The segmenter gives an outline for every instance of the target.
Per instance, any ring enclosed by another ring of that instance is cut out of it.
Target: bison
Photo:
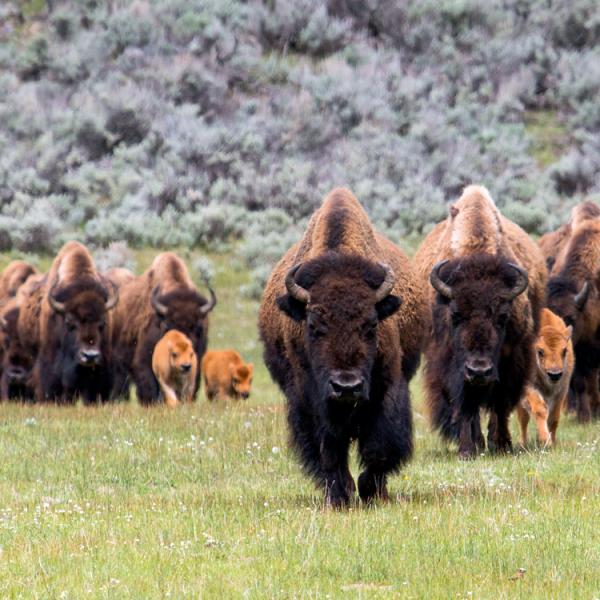
[[[387,477],[410,458],[412,451],[412,422],[408,384],[418,365],[426,319],[424,288],[416,279],[406,256],[390,241],[375,231],[359,202],[348,189],[335,189],[325,199],[322,205],[314,214],[302,239],[290,248],[273,270],[263,295],[259,316],[259,328],[264,348],[264,359],[272,376],[286,396],[291,442],[304,468],[324,489],[327,504],[336,507],[348,504],[356,487],[347,464],[350,442],[356,438],[363,470],[358,480],[358,492],[363,502],[387,496]]]
[[[108,270],[104,273],[104,277],[106,278],[119,288],[135,279],[135,274],[128,269],[119,267],[115,267]]]
[[[207,352],[202,359],[201,370],[204,378],[206,397],[211,401],[217,398],[222,399],[228,397],[235,399],[247,399],[250,395],[254,368],[252,363],[244,363],[239,353],[234,350],[213,350]]]
[[[572,380],[572,390],[576,399],[577,415],[581,422],[588,422],[593,414],[598,415],[600,411],[600,397],[598,389],[598,370],[600,362],[600,216],[591,216],[572,223],[570,236],[557,256],[548,281],[547,298],[548,307],[565,321],[566,325],[573,327],[573,339],[576,361],[574,374]],[[586,207],[592,203],[585,202]]]
[[[19,260],[11,262],[5,269],[0,277],[0,302],[4,301],[16,296],[17,291],[22,284],[32,275],[37,274],[37,270],[31,265],[26,262]]]
[[[10,399],[31,397],[31,389],[28,384],[30,379],[33,362],[30,355],[25,351],[20,343],[17,330],[19,308],[15,297],[3,306],[0,316],[1,371],[0,382],[0,400],[5,401]]]
[[[558,255],[570,238],[573,228],[577,228],[583,221],[597,219],[600,215],[600,209],[596,204],[591,201],[584,201],[573,208],[571,212],[571,219],[569,223],[564,224],[556,230],[542,235],[538,241],[538,244],[546,261],[549,273],[551,272]]]
[[[530,415],[534,416],[538,432],[538,442],[550,446],[556,443],[556,433],[560,418],[560,411],[565,406],[575,359],[571,337],[572,327],[567,327],[561,318],[545,307],[541,314],[541,322],[539,334],[535,344],[535,366],[523,397],[517,408],[518,417],[521,433],[521,444],[526,447],[527,431]]]
[[[126,396],[130,374],[135,382],[139,403],[146,405],[159,402],[159,385],[152,371],[152,355],[155,345],[168,330],[177,329],[191,340],[198,359],[202,358],[207,346],[208,316],[217,303],[215,293],[209,285],[210,300],[199,293],[191,279],[184,262],[174,253],[166,252],[157,256],[147,271],[121,287],[121,299],[115,313],[115,324],[113,334],[113,346],[115,350],[115,379],[113,396]],[[198,387],[199,373],[194,388],[194,397]]]
[[[55,401],[59,403],[72,403],[79,394],[85,403],[93,403],[108,400],[112,384],[111,345],[112,310],[117,304],[119,296],[116,287],[98,273],[90,253],[83,245],[77,242],[69,242],[62,248],[52,264],[45,283],[40,307],[39,328],[39,350],[34,371],[36,401]]]
[[[508,427],[509,415],[519,401],[533,361],[533,344],[539,323],[539,316],[544,298],[546,267],[540,251],[523,230],[500,214],[487,190],[481,186],[468,186],[458,201],[451,207],[449,216],[426,237],[413,260],[423,282],[431,281],[430,296],[432,326],[426,350],[425,381],[426,396],[433,425],[446,439],[458,441],[460,458],[470,458],[485,447],[480,421],[480,409],[489,410],[488,445],[491,450],[508,451],[512,445]]]
[[[154,349],[152,357],[152,366],[153,372],[158,382],[166,405],[172,408],[176,407],[180,402],[192,402],[194,395],[194,390],[196,382],[197,360],[192,344],[188,337],[176,330],[170,330],[159,340]]]

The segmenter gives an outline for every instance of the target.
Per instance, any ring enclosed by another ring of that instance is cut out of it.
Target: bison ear
[[[306,304],[296,299],[288,294],[286,294],[278,298],[276,302],[280,310],[295,321],[299,322],[306,319]]]
[[[388,295],[382,300],[378,302],[375,306],[378,316],[379,320],[382,321],[392,315],[398,310],[402,303],[402,299],[398,296],[392,295]]]
[[[573,331],[573,326],[571,325],[570,324],[567,328],[567,341],[571,340],[572,335]]]

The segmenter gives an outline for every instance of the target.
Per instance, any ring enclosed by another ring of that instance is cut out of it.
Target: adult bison
[[[157,402],[160,396],[158,383],[152,371],[152,355],[155,345],[168,330],[177,329],[192,341],[199,362],[207,348],[208,315],[217,303],[214,291],[209,287],[210,301],[199,293],[192,281],[184,262],[172,252],[166,252],[157,256],[148,270],[120,288],[121,300],[115,314],[115,325],[113,335],[113,346],[115,350],[115,381],[113,393],[116,397],[126,395],[128,387],[128,378],[131,374],[136,387],[138,400],[145,405]],[[198,386],[198,373],[194,395]]]
[[[38,271],[33,266],[26,262],[21,260],[11,261],[5,269],[0,277],[0,302],[7,300],[12,297],[15,297],[18,289],[31,275],[35,275]]]
[[[118,302],[118,293],[116,287],[98,273],[88,250],[79,242],[68,242],[61,250],[53,262],[45,282],[40,306],[39,329],[39,350],[34,371],[36,401],[73,402],[79,394],[86,403],[108,400],[111,388],[111,338],[112,310]]]
[[[264,358],[271,375],[286,395],[291,441],[306,471],[324,488],[327,503],[337,507],[346,504],[354,493],[355,486],[347,464],[350,441],[357,439],[363,471],[358,480],[359,496],[365,501],[387,496],[386,477],[409,459],[412,451],[412,422],[408,385],[418,365],[426,317],[423,286],[416,280],[406,256],[386,238],[374,231],[366,213],[349,189],[335,189],[325,199],[320,209],[315,212],[302,239],[290,248],[273,270],[265,290],[260,309],[259,328],[264,347]]]
[[[593,414],[600,415],[600,397],[598,389],[598,371],[600,361],[600,211],[589,201],[575,207],[587,217],[572,222],[570,236],[557,255],[548,283],[547,297],[548,307],[563,319],[567,325],[573,326],[573,340],[576,359],[572,385],[579,421],[588,422]],[[596,208],[596,216],[593,216],[590,206]]]
[[[538,244],[546,261],[549,273],[552,270],[557,257],[570,238],[573,230],[578,228],[584,221],[597,219],[600,215],[600,209],[593,201],[584,201],[573,208],[571,212],[571,218],[569,222],[564,224],[554,231],[542,235],[538,241]]]
[[[544,297],[546,269],[540,250],[520,228],[500,214],[487,190],[480,186],[469,186],[451,208],[448,218],[436,226],[423,242],[414,259],[418,271],[423,282],[430,281],[430,301],[432,309],[432,329],[426,351],[425,388],[433,424],[446,439],[458,440],[460,457],[472,457],[485,446],[480,423],[480,408],[489,410],[488,447],[507,452],[511,447],[508,421],[510,413],[519,401],[533,360],[533,345]]]
[[[19,309],[16,298],[11,298],[2,308],[0,315],[0,346],[1,364],[0,387],[0,398],[3,402],[9,399],[32,397],[30,383],[33,361],[31,355],[25,350],[20,342],[18,334],[18,319]]]

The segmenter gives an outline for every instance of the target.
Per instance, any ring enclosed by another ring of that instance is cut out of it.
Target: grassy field
[[[234,346],[257,364],[254,393],[248,402],[208,405],[203,395],[195,405],[173,411],[161,408],[143,409],[134,402],[97,408],[6,405],[0,406],[0,598],[463,598],[600,598],[600,423],[582,427],[568,419],[559,430],[560,446],[551,452],[532,449],[501,458],[485,456],[464,464],[428,430],[417,381],[413,387],[416,428],[416,455],[408,467],[390,481],[391,503],[367,508],[359,506],[339,513],[324,509],[321,496],[301,473],[287,446],[283,400],[262,365],[256,331],[257,303],[241,298],[236,287],[247,277],[227,256],[212,256],[217,268],[215,285],[220,299],[211,321],[210,347]],[[150,262],[150,252],[138,256],[140,268]]]

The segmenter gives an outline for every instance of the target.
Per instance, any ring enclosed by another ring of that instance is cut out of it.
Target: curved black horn
[[[296,273],[303,263],[300,263],[289,269],[285,279],[285,286],[289,295],[303,304],[308,304],[310,301],[310,294],[308,290],[296,283],[295,278]]]
[[[582,310],[586,303],[589,295],[590,289],[590,285],[588,280],[586,280],[583,285],[580,291],[575,295],[574,300],[576,306],[578,310]]]
[[[393,271],[390,266],[384,263],[379,263],[381,267],[385,270],[385,275],[384,279],[382,283],[379,287],[376,292],[375,297],[376,302],[383,300],[392,290],[394,286],[395,280],[395,275]]]
[[[509,262],[509,266],[516,270],[518,274],[517,279],[514,286],[510,289],[510,300],[515,298],[526,290],[528,286],[529,282],[528,275],[527,271],[518,265]]]
[[[151,296],[151,304],[156,313],[164,317],[168,311],[168,307],[160,302],[158,299],[160,292],[159,286],[158,285],[154,287]]]
[[[107,300],[105,304],[105,310],[108,311],[112,310],[117,304],[119,300],[119,291],[118,286],[113,282],[107,279],[107,282],[112,289],[112,293],[109,295]]]
[[[434,289],[442,296],[450,300],[453,296],[452,290],[451,286],[444,282],[441,278],[439,273],[442,267],[449,262],[447,259],[439,262],[435,264],[430,274],[430,282]]]
[[[60,302],[55,299],[54,296],[55,291],[58,285],[58,277],[56,277],[51,287],[47,297],[49,303],[52,309],[56,312],[60,314],[64,314],[66,309],[65,303]]]
[[[208,314],[212,310],[213,310],[216,305],[217,301],[215,293],[213,289],[210,285],[208,279],[203,280],[209,291],[210,296],[210,300],[204,305],[200,309],[201,314],[204,316]]]

